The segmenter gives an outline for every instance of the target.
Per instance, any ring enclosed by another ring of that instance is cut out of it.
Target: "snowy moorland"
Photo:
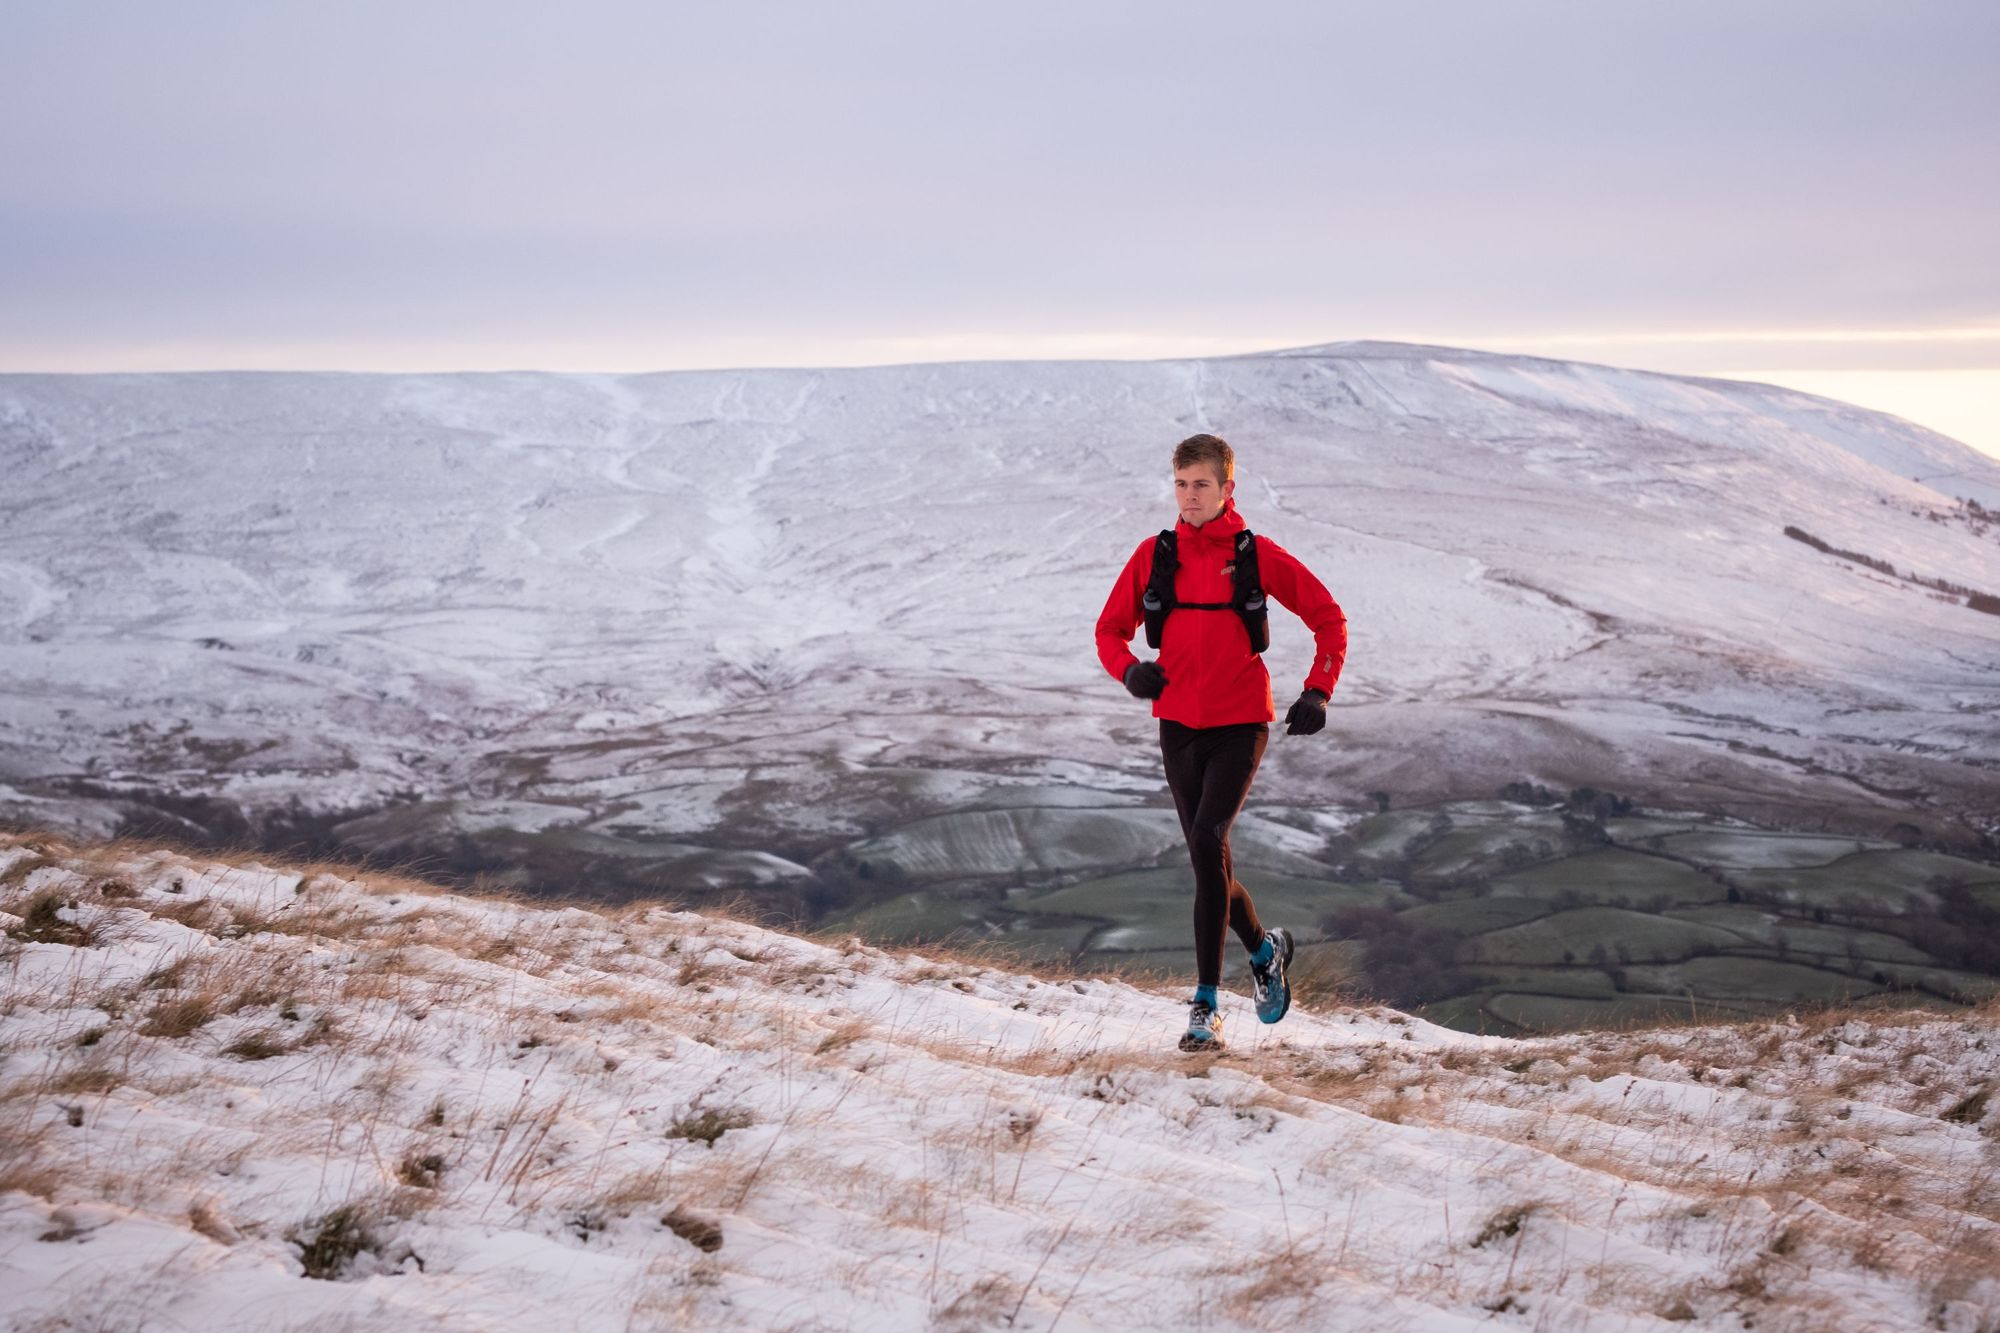
[[[1505,783],[1590,784],[1660,807],[1875,838],[1902,822],[1957,848],[1976,844],[2000,812],[2000,619],[1977,596],[2000,597],[2000,462],[1893,417],[1769,386],[1425,346],[1359,342],[1210,360],[982,364],[650,374],[1,376],[0,817],[103,834],[138,807],[164,811],[188,831],[254,839],[270,811],[355,814],[335,835],[346,851],[487,849],[505,864],[643,855],[646,883],[680,891],[784,883],[850,843],[965,806],[1007,783],[1162,803],[1150,718],[1096,663],[1091,625],[1117,570],[1142,537],[1169,522],[1168,453],[1188,432],[1215,429],[1239,448],[1241,512],[1320,573],[1349,614],[1353,643],[1327,735],[1274,741],[1258,796],[1318,810],[1492,798]],[[1313,650],[1297,620],[1277,615],[1270,659],[1283,711]]]
[[[1220,1058],[1178,1054],[1179,994],[797,936],[654,905],[582,908],[459,895],[373,873],[5,834],[0,853],[0,1312],[11,1329],[1107,1329],[1962,1330],[2000,1330],[2000,1108],[1992,1096],[2000,1011],[1843,1014],[1521,1040],[1468,1036],[1380,1008],[1308,1007],[1261,1029],[1241,996],[1224,997],[1233,1048]]]

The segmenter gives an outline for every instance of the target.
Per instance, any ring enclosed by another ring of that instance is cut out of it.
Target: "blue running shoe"
[[[1201,1000],[1190,1003],[1190,1015],[1188,1029],[1179,1042],[1179,1049],[1188,1052],[1215,1052],[1223,1050],[1225,1046],[1222,1036],[1222,1019],[1216,1009]]]
[[[1266,937],[1273,947],[1271,960],[1262,967],[1252,964],[1255,1006],[1260,1022],[1273,1024],[1281,1020],[1288,1012],[1291,996],[1286,970],[1294,952],[1294,941],[1289,931],[1283,928],[1276,928],[1266,932]]]

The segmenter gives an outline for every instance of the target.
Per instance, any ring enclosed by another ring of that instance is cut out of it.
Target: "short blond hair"
[[[1220,481],[1225,483],[1234,480],[1234,454],[1229,444],[1220,437],[1212,434],[1203,433],[1191,436],[1181,442],[1174,451],[1172,465],[1174,472],[1198,463],[1206,463],[1213,467]]]

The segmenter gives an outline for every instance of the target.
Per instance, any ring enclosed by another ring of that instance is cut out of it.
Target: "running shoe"
[[[1261,1022],[1274,1025],[1288,1013],[1291,996],[1286,970],[1294,952],[1294,941],[1289,931],[1283,928],[1276,928],[1267,932],[1267,939],[1273,946],[1271,961],[1261,967],[1251,964],[1256,1012]]]

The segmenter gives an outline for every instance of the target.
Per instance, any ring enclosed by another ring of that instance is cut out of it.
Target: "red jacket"
[[[1268,671],[1261,656],[1251,652],[1247,631],[1235,611],[1174,610],[1167,618],[1157,659],[1168,681],[1161,696],[1153,702],[1152,715],[1196,728],[1272,720],[1276,717]],[[1345,658],[1347,635],[1345,614],[1318,579],[1299,560],[1261,534],[1257,540],[1260,578],[1268,596],[1303,619],[1315,635],[1315,657],[1303,686],[1331,695]],[[1246,527],[1231,498],[1217,517],[1197,528],[1179,520],[1176,525],[1179,565],[1174,586],[1181,602],[1234,602],[1232,558],[1236,535]],[[1122,682],[1126,670],[1138,660],[1128,646],[1143,619],[1142,597],[1148,585],[1156,537],[1148,537],[1131,556],[1111,591],[1095,627],[1098,655],[1107,672]]]

